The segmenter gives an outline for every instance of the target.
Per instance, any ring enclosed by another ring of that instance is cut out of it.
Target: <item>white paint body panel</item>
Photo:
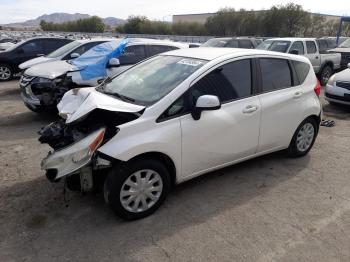
[[[167,155],[174,163],[176,170],[176,182],[179,183],[204,173],[248,159],[288,147],[292,135],[302,121],[310,115],[320,116],[321,112],[321,106],[319,100],[314,91],[317,81],[314,72],[310,70],[308,77],[302,86],[277,91],[230,102],[223,104],[220,109],[202,112],[200,120],[195,121],[190,114],[185,115],[159,122],[157,120],[162,113],[197,81],[209,72],[221,65],[231,61],[262,56],[276,58],[287,58],[312,64],[304,57],[258,50],[202,48],[198,49],[186,49],[174,51],[167,53],[172,55],[205,59],[210,61],[190,76],[166,96],[156,103],[145,108],[132,105],[102,94],[97,94],[91,88],[88,95],[82,93],[81,103],[77,103],[69,122],[75,121],[95,108],[105,108],[109,110],[132,112],[137,112],[141,109],[145,110],[138,119],[118,126],[119,132],[110,140],[98,149],[98,151],[121,161],[127,161],[141,154],[153,152],[158,152]],[[300,91],[304,93],[299,99],[294,99],[293,95],[296,91]],[[255,105],[257,110],[247,113],[245,109]]]

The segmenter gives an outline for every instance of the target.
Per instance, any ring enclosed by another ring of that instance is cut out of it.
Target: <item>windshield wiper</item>
[[[102,93],[104,94],[113,96],[118,98],[123,101],[128,102],[133,102],[133,104],[136,100],[132,98],[122,95],[118,93],[112,92],[108,92],[103,89],[99,88],[97,90]]]

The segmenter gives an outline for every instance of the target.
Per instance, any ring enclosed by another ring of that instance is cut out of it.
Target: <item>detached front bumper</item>
[[[34,109],[39,106],[41,105],[39,98],[34,95],[32,91],[31,84],[32,80],[36,77],[26,76],[28,75],[23,75],[20,80],[20,84],[21,96],[24,103],[29,107]]]
[[[50,180],[57,180],[65,176],[76,173],[83,167],[89,164],[96,150],[99,146],[102,143],[105,131],[105,128],[101,128],[79,141],[73,144],[72,145],[49,154],[47,157],[42,160],[41,166],[42,170],[46,170],[49,175],[50,173]]]

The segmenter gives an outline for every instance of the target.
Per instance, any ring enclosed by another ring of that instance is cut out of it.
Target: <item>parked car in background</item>
[[[319,78],[321,85],[326,85],[330,76],[337,70],[340,68],[341,55],[339,53],[335,53],[329,50],[336,45],[334,40],[328,39],[302,38],[275,38],[266,40],[256,48],[262,50],[267,50],[285,53],[289,53],[297,55],[301,55],[306,57],[312,62],[313,68],[315,72]]]
[[[336,52],[341,54],[341,69],[346,69],[348,64],[349,62],[350,64],[350,38],[349,38],[343,42],[336,48],[331,50],[331,51]]]
[[[14,46],[15,44],[11,42],[2,42],[4,43],[0,43],[0,51],[4,51]]]
[[[341,104],[350,105],[350,64],[349,62],[348,67],[348,68],[340,72],[333,75],[329,80],[326,87],[325,94],[325,98],[328,102],[333,103]]]
[[[46,38],[35,38],[20,42],[0,53],[0,81],[6,81],[12,79],[13,75],[20,72],[19,65],[24,62],[34,58],[46,55],[63,46],[72,41],[73,40],[62,38]]]
[[[222,38],[214,38],[209,40],[200,46],[203,47],[219,47],[236,48],[240,48],[253,49],[257,47],[264,40],[250,37],[224,37]]]
[[[68,60],[77,58],[81,55],[95,46],[106,42],[114,40],[110,38],[109,39],[95,38],[97,39],[82,40],[78,40],[71,42],[52,52],[47,55],[35,58],[25,62],[19,65],[19,69],[23,70],[27,69],[32,66],[49,62],[57,61],[62,60]]]
[[[80,87],[95,86],[101,83],[108,77],[112,77],[139,62],[154,55],[168,51],[181,48],[188,48],[190,44],[185,44],[169,41],[131,38],[129,39],[123,39],[115,40],[101,44],[92,48],[77,59],[65,61],[57,61],[33,66],[25,71],[20,81],[20,85],[22,98],[26,106],[33,111],[37,112],[41,112],[47,109],[55,109],[57,104],[60,100],[65,92],[73,88]]]
[[[60,115],[65,118],[42,129],[39,140],[50,145],[54,150],[42,162],[42,169],[46,170],[48,179],[54,181],[64,178],[69,187],[84,191],[103,188],[105,200],[120,217],[130,220],[142,218],[151,214],[162,204],[171,186],[211,171],[285,148],[292,157],[304,157],[311,149],[317,136],[321,119],[320,86],[310,63],[305,57],[254,50],[222,48],[196,48],[178,50],[159,55],[140,63],[98,87],[73,90],[66,93],[59,105]]]

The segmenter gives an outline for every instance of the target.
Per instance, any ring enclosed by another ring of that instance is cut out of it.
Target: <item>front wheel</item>
[[[170,178],[169,173],[165,166],[159,161],[151,159],[138,159],[116,167],[112,169],[105,182],[104,189],[104,194],[105,200],[116,214],[123,219],[128,220],[134,220],[143,218],[152,214],[157,210],[165,199],[170,189]]]
[[[12,68],[8,65],[6,64],[0,64],[0,81],[8,81],[12,79],[13,77],[13,72]]]
[[[288,149],[288,154],[292,157],[300,157],[306,155],[311,149],[315,141],[318,131],[318,126],[316,121],[312,118],[308,118],[302,122],[297,129],[293,137]]]
[[[328,81],[331,76],[333,72],[332,68],[329,66],[325,66],[322,70],[320,74],[320,82],[322,86],[325,86],[328,82]]]

